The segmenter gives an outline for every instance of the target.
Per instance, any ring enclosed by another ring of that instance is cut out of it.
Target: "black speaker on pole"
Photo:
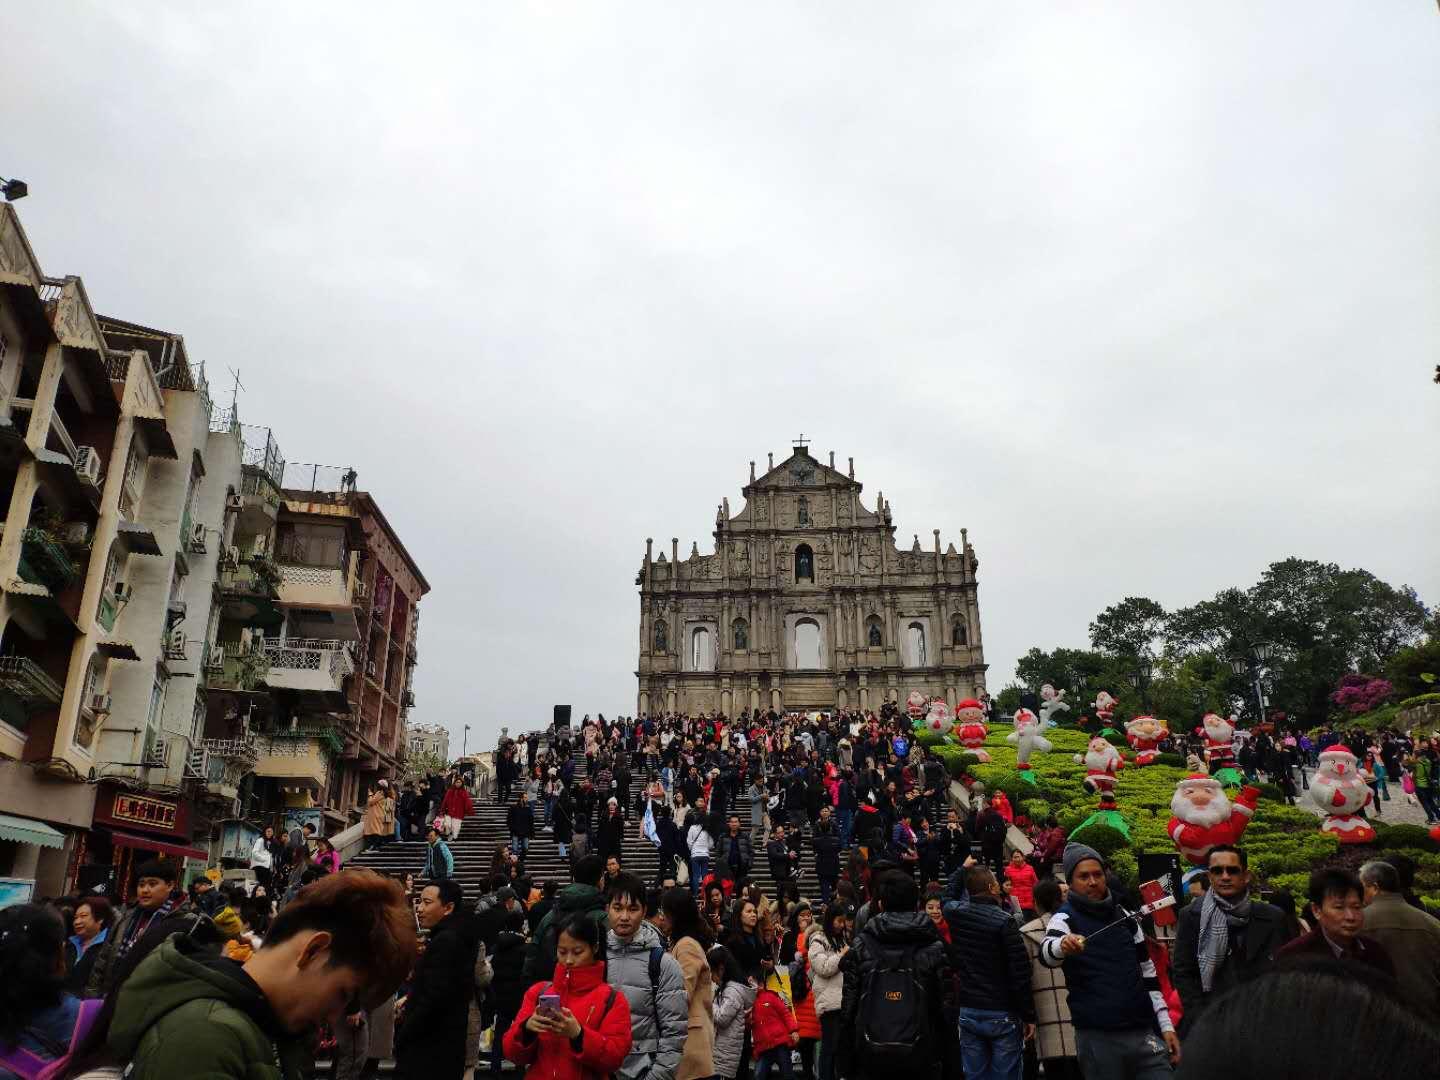
[[[570,724],[571,710],[571,705],[555,705],[553,712],[554,717],[553,721],[555,728],[569,728]]]

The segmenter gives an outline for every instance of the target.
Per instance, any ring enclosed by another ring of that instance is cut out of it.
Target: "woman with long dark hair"
[[[714,1025],[712,1016],[713,984],[706,952],[712,941],[709,930],[701,916],[693,896],[686,887],[668,889],[661,897],[660,912],[671,942],[670,951],[680,965],[685,984],[688,1012],[688,1025],[683,1055],[675,1074],[677,1080],[706,1080],[715,1074],[713,1058]]]
[[[815,928],[812,909],[808,903],[802,900],[792,906],[787,917],[787,929],[782,941],[778,962],[789,967],[792,1001],[800,1036],[798,1048],[801,1058],[801,1076],[809,1080],[815,1077],[816,1048],[822,1035],[814,1002],[813,989],[809,980],[808,935]]]
[[[840,1026],[843,989],[842,962],[849,952],[851,941],[850,923],[853,918],[853,908],[843,901],[835,901],[827,908],[819,925],[810,927],[806,935],[806,949],[810,967],[811,991],[820,1026],[819,1080],[835,1080],[834,1064],[836,1050],[841,1036]]]
[[[49,905],[23,904],[0,910],[0,1075],[33,1076],[58,1059],[68,1059],[72,1050],[82,1040],[102,1005],[98,999],[84,1001],[64,990],[66,974],[65,955],[66,929],[59,913]]]
[[[774,966],[761,939],[759,926],[760,922],[758,905],[748,896],[744,896],[736,902],[732,919],[725,945],[735,957],[744,976],[760,983]]]

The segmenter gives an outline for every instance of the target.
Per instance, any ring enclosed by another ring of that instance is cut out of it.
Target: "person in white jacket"
[[[698,898],[700,894],[701,882],[708,872],[713,848],[715,843],[715,823],[708,819],[700,819],[691,824],[686,835],[686,844],[690,853],[690,886],[693,894]]]
[[[841,966],[849,951],[854,919],[853,909],[845,901],[834,901],[826,910],[820,925],[811,927],[807,934],[806,943],[814,1007],[822,1029],[818,1071],[820,1080],[835,1080],[834,1066],[836,1050],[842,1034],[840,1028],[844,981]]]
[[[265,885],[268,892],[272,884],[273,876],[273,859],[266,835],[262,833],[256,837],[250,852],[249,864],[258,884]]]

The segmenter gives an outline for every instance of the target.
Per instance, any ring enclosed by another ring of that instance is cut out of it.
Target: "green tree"
[[[1397,698],[1401,700],[1422,694],[1440,692],[1440,638],[1400,650],[1390,658],[1384,668],[1385,675],[1394,685]]]
[[[1108,606],[1089,625],[1089,638],[1094,649],[1117,656],[1132,657],[1151,655],[1154,651],[1154,645],[1164,631],[1167,616],[1164,608],[1158,602],[1142,597],[1127,597],[1117,604]]]

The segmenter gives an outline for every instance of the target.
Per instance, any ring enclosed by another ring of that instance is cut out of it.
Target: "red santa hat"
[[[1180,782],[1182,785],[1189,784],[1204,783],[1218,788],[1222,786],[1218,780],[1214,777],[1204,773],[1190,773]]]
[[[1323,755],[1336,754],[1341,754],[1354,756],[1352,751],[1346,746],[1342,744],[1334,744],[1322,751]]]
[[[984,707],[978,699],[968,698],[957,703],[956,708],[957,712],[962,710],[974,708],[983,711]]]

